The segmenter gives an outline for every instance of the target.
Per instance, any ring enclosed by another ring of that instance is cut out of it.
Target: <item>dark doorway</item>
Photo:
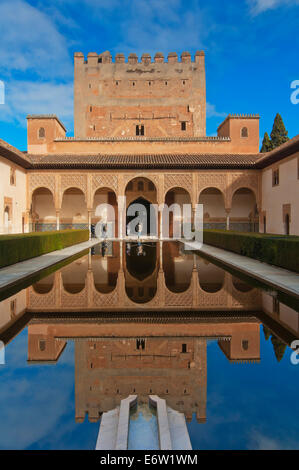
[[[290,234],[290,219],[289,214],[286,214],[285,217],[285,234],[288,235]]]
[[[139,197],[130,204],[127,209],[127,215],[128,213],[128,209],[134,204],[139,204],[143,206],[143,211],[146,211],[146,215],[144,215],[145,218],[146,216],[146,227],[143,227],[142,233],[143,237],[145,235],[156,235],[157,232],[156,227],[156,218],[152,221],[152,225],[151,222],[150,211],[151,203],[147,200],[141,197]],[[134,235],[138,234],[136,232],[138,223],[136,223],[135,229],[135,233],[128,233],[128,224],[138,216],[142,217],[144,216],[142,214],[138,214],[138,211],[135,211],[135,214],[130,216],[126,215],[126,234],[129,235]]]

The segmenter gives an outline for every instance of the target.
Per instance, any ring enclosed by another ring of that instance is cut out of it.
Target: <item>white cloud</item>
[[[139,53],[146,52],[154,53],[160,51],[166,53],[172,51],[182,51],[182,47],[186,50],[191,49],[195,50],[203,46],[203,40],[206,29],[206,25],[204,25],[202,13],[198,6],[191,9],[179,8],[184,5],[178,0],[163,1],[153,0],[149,1],[143,0],[133,0],[131,7],[132,9],[132,14],[126,18],[121,27],[122,29],[123,43],[118,46],[125,48],[125,52],[129,50]]]
[[[111,30],[115,18],[118,26],[117,35],[120,41],[111,48],[112,53],[122,52],[126,53],[135,52],[140,55],[144,52],[153,53],[160,51],[166,54],[173,51],[196,50],[202,47],[210,22],[205,20],[203,11],[196,0],[190,0],[187,9],[184,0],[101,0],[95,1],[91,0],[58,0],[63,4],[69,2],[90,10],[90,17],[101,27]]]
[[[252,430],[247,448],[253,450],[286,450],[299,449],[299,443],[288,438],[285,441],[285,438],[270,437],[263,434],[256,430]]]
[[[272,9],[274,9],[281,6],[292,6],[299,5],[299,0],[248,0],[248,3],[250,7],[250,10],[253,15],[257,15],[265,11]]]
[[[43,77],[63,77],[70,76],[72,72],[72,62],[68,53],[66,40],[56,27],[51,18],[38,9],[31,6],[23,0],[1,0],[0,7],[0,28],[1,32],[0,51],[0,73],[6,76],[15,71],[22,72],[33,72]]]
[[[214,117],[226,117],[228,113],[222,112],[217,111],[215,105],[212,104],[207,102],[206,105],[206,110],[207,118]]]
[[[19,122],[21,125],[26,126],[26,120],[25,118],[27,114],[56,114],[65,123],[66,127],[71,127],[73,118],[73,83],[62,84],[58,84],[54,82],[11,81],[6,84],[6,88],[5,105],[0,105],[0,120],[10,122]]]

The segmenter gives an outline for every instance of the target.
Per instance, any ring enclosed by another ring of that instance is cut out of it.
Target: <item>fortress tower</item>
[[[162,53],[157,53],[152,61],[150,54],[143,54],[140,63],[136,54],[130,54],[126,63],[124,54],[117,54],[113,63],[110,52],[105,52],[99,55],[95,53],[89,53],[86,61],[82,52],[74,53],[74,114],[75,138],[133,137],[137,136],[154,137],[201,137],[206,135],[206,96],[205,73],[205,59],[203,51],[197,51],[193,63],[189,52],[183,52],[179,61],[176,53],[169,53],[166,62]]]

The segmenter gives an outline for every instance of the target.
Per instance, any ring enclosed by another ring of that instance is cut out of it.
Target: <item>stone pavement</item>
[[[24,261],[0,269],[0,292],[10,287],[11,287],[37,273],[49,267],[59,263],[99,243],[97,239],[78,244],[59,250],[49,253]]]
[[[267,264],[251,258],[205,244],[201,245],[197,242],[184,242],[187,247],[199,252],[207,255],[213,259],[219,261],[225,265],[257,279],[272,287],[282,291],[299,299],[299,275],[296,273],[282,268]]]

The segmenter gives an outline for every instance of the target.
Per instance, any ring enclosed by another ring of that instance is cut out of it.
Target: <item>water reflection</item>
[[[208,372],[207,351],[210,342],[217,343],[219,354],[231,363],[260,363],[260,330],[261,324],[265,339],[270,343],[277,361],[281,361],[286,349],[299,335],[299,315],[295,310],[278,300],[276,293],[261,291],[205,260],[188,252],[184,253],[181,245],[172,242],[142,245],[111,242],[94,248],[90,253],[0,303],[0,339],[7,345],[27,324],[28,328],[28,364],[55,364],[59,362],[68,342],[74,342],[75,419],[78,424],[86,420],[97,422],[103,412],[114,409],[129,394],[137,394],[140,407],[148,403],[148,395],[157,395],[165,400],[170,407],[183,413],[189,422],[194,416],[199,424],[207,421],[208,390],[207,383]],[[139,408],[131,432],[138,433],[138,427],[148,415]],[[148,420],[150,434],[156,422]]]

